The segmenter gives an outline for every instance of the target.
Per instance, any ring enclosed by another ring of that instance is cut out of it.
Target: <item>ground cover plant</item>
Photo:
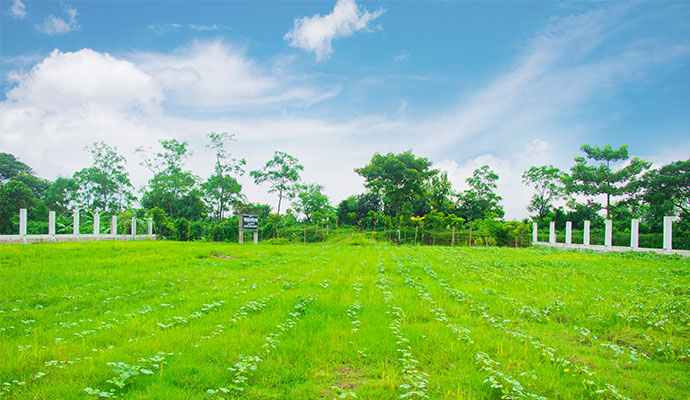
[[[379,244],[261,245],[161,242],[102,242],[1,246],[0,251],[0,398],[236,399],[381,399],[404,398],[457,399],[686,399],[690,393],[690,259],[640,254],[602,254],[536,249],[398,246]]]

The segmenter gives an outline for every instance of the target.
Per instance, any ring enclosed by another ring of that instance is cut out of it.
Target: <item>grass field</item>
[[[121,398],[132,399],[384,399],[407,398],[456,399],[690,399],[690,260],[660,256],[580,253],[533,249],[323,245],[285,246],[157,242],[105,242],[0,246],[0,398],[39,399]]]

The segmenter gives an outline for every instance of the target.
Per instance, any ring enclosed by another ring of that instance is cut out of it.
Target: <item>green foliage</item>
[[[285,245],[290,244],[290,241],[288,239],[284,238],[272,238],[268,239],[263,242],[264,244],[273,245]]]
[[[38,204],[38,200],[32,190],[23,182],[12,179],[8,182],[0,186],[0,233],[9,234],[18,234],[18,216],[20,208],[27,208],[27,213],[31,214]]]
[[[529,212],[534,212],[537,214],[538,222],[541,223],[552,207],[553,202],[561,198],[565,193],[565,188],[563,184],[563,173],[557,168],[551,165],[537,167],[533,166],[523,173],[522,178],[523,183],[533,187],[536,192],[532,197],[527,208]]]
[[[412,201],[414,197],[425,196],[425,186],[439,171],[431,169],[431,161],[423,157],[415,157],[410,150],[399,154],[389,153],[385,155],[375,153],[369,164],[361,168],[356,168],[355,172],[365,179],[365,186],[373,192],[381,194],[386,206],[391,210],[385,210],[388,215],[398,216],[404,203]]]
[[[145,155],[142,164],[154,174],[153,178],[149,181],[148,190],[144,193],[141,202],[145,209],[150,209],[156,207],[162,208],[170,218],[177,218],[181,217],[193,220],[201,219],[204,215],[206,207],[201,199],[202,193],[197,187],[198,178],[190,172],[183,169],[184,163],[192,153],[189,149],[187,141],[181,142],[173,139],[160,141],[163,151],[150,155]],[[137,152],[144,153],[144,149],[138,148]]]
[[[326,216],[330,211],[330,203],[326,195],[322,193],[323,187],[322,185],[312,184],[306,185],[299,185],[297,199],[294,203],[295,210],[299,213],[304,214],[307,221],[312,222],[312,218],[316,215],[318,220]]]
[[[576,163],[571,169],[571,174],[565,177],[567,192],[591,196],[606,195],[606,215],[609,219],[612,206],[611,197],[632,196],[639,187],[637,181],[641,173],[652,164],[637,157],[633,158],[627,165],[614,171],[610,164],[629,159],[627,145],[623,145],[618,149],[614,149],[609,143],[602,148],[586,144],[581,147],[586,156],[579,156],[574,159]],[[588,159],[599,163],[598,164],[588,165]]]
[[[0,184],[4,183],[8,181],[16,176],[21,174],[28,175],[33,175],[34,173],[32,169],[26,164],[22,162],[17,158],[13,155],[8,153],[0,152]]]
[[[93,158],[92,166],[76,172],[73,177],[76,182],[76,197],[80,207],[116,213],[129,207],[135,199],[133,192],[133,186],[129,179],[129,175],[125,168],[126,159],[117,153],[117,148],[109,146],[103,142],[95,142],[90,146],[84,148],[90,152]]]
[[[305,168],[299,163],[298,159],[284,152],[275,151],[272,159],[267,162],[263,169],[251,171],[250,174],[253,178],[255,183],[259,185],[268,182],[270,186],[268,192],[271,193],[278,193],[279,200],[276,213],[280,215],[281,203],[283,198],[291,199],[294,198],[297,192],[297,185],[300,180],[300,173]]]
[[[460,207],[458,211],[459,215],[467,221],[473,221],[481,219],[487,214],[492,212],[499,218],[504,217],[504,212],[500,202],[503,199],[495,193],[497,187],[496,183],[499,177],[487,164],[474,170],[472,176],[467,179],[467,184],[471,187],[464,191],[459,199]]]
[[[686,161],[678,161],[665,165],[659,169],[649,171],[645,174],[643,185],[645,191],[644,198],[647,203],[654,205],[663,205],[668,204],[667,209],[671,208],[674,214],[679,214],[685,219],[690,219],[690,159]]]
[[[232,174],[241,175],[244,173],[243,167],[247,162],[243,159],[238,160],[231,157],[227,149],[229,142],[235,141],[234,134],[229,134],[225,132],[219,133],[211,132],[208,136],[211,143],[207,145],[207,149],[215,152],[216,159],[216,163],[214,167],[214,174],[205,182],[201,186],[207,202],[210,206],[216,219],[219,220],[223,218],[224,212],[229,210],[230,205],[239,203],[244,201],[244,197],[241,193],[242,186]]]

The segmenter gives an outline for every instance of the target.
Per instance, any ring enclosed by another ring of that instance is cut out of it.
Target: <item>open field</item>
[[[1,246],[0,260],[0,398],[83,399],[105,397],[136,399],[272,399],[397,398],[468,399],[686,399],[690,398],[690,260],[662,256],[560,252],[547,249],[466,248],[324,245],[284,246],[157,242],[103,242]]]

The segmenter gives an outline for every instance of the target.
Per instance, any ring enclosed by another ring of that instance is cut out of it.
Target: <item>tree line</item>
[[[595,229],[603,224],[603,218],[613,219],[622,231],[631,218],[640,218],[642,233],[660,232],[663,215],[676,215],[685,233],[690,219],[690,160],[673,162],[656,169],[638,157],[630,158],[626,144],[620,147],[583,145],[570,170],[563,171],[551,165],[534,166],[523,172],[522,181],[535,191],[527,207],[532,216],[522,221],[505,221],[501,197],[497,193],[498,174],[487,165],[477,168],[466,181],[468,189],[457,193],[445,172],[432,168],[432,161],[409,152],[374,154],[368,164],[353,170],[365,180],[366,192],[352,195],[334,206],[324,193],[324,185],[304,182],[301,177],[304,168],[294,156],[277,150],[262,168],[247,172],[255,184],[264,186],[278,197],[274,213],[270,205],[250,202],[243,193],[238,178],[246,173],[246,160],[231,155],[231,144],[236,140],[233,134],[211,132],[205,149],[214,155],[213,173],[204,180],[184,166],[192,153],[187,141],[161,140],[159,149],[139,148],[134,152],[152,176],[138,194],[130,181],[125,158],[114,147],[99,141],[86,147],[92,158],[91,166],[75,172],[72,177],[59,177],[54,182],[38,177],[31,167],[10,153],[0,153],[0,234],[17,233],[18,208],[26,208],[32,221],[29,233],[43,233],[49,209],[57,212],[60,226],[66,230],[72,210],[79,209],[91,216],[96,212],[121,216],[122,225],[132,216],[153,219],[156,233],[167,238],[181,240],[232,240],[237,237],[237,214],[248,213],[260,215],[262,237],[307,241],[307,225],[310,240],[333,227],[352,227],[361,231],[385,232],[392,241],[415,230],[415,242],[421,228],[421,243],[425,232],[436,232],[435,241],[440,232],[461,232],[470,234],[463,241],[492,245],[525,242],[530,230],[528,222],[556,222],[559,227],[569,220],[579,227],[584,220],[591,220]]]

